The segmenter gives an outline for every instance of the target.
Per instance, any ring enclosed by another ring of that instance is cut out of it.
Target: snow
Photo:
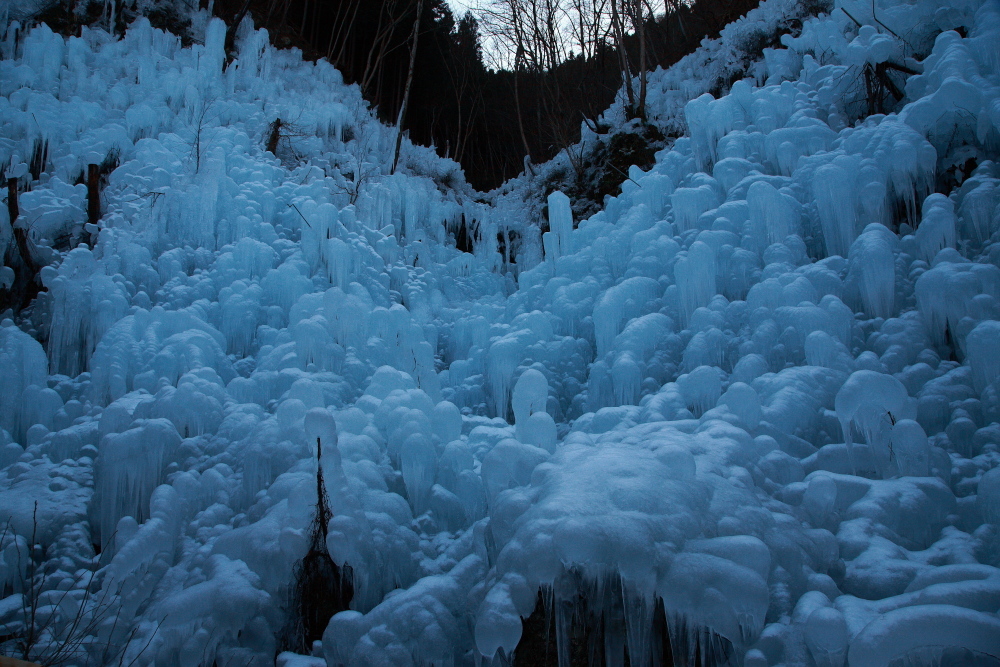
[[[813,17],[792,0],[767,0],[676,65],[650,74],[649,118],[678,137],[588,219],[574,220],[570,199],[546,178],[566,164],[563,156],[487,195],[471,191],[456,164],[404,140],[399,170],[390,176],[394,130],[378,124],[359,93],[328,64],[269,47],[267,33],[240,26],[237,59],[223,72],[225,26],[202,10],[190,12],[197,43],[188,48],[140,18],[120,40],[95,27],[67,40],[44,26],[21,30],[5,16],[0,65],[0,159],[25,187],[35,139],[49,141],[50,160],[19,201],[38,252],[46,291],[28,316],[0,313],[0,522],[11,527],[0,540],[0,624],[20,608],[20,558],[34,532],[53,596],[96,571],[91,588],[111,604],[120,623],[100,631],[136,665],[273,664],[497,664],[511,657],[540,598],[563,658],[582,610],[611,629],[599,649],[609,664],[650,662],[663,639],[652,635],[661,604],[674,656],[728,650],[744,665],[856,665],[996,656],[1000,528],[1000,189],[996,150],[1000,133],[1000,13],[993,2],[947,0],[840,2]],[[333,515],[327,545],[334,561],[353,570],[352,608],[333,617],[312,657],[277,652],[295,563],[305,554],[314,507],[317,438]],[[862,67],[892,62],[919,73],[888,70],[906,94],[884,114],[867,115]],[[82,171],[117,149],[119,162],[102,193],[105,210],[98,229],[84,229]],[[794,19],[802,24],[757,55],[743,47]],[[295,124],[273,155],[263,145],[275,118]],[[464,219],[474,252],[459,252],[452,238]],[[625,124],[620,98],[603,117],[616,128]],[[0,247],[12,244],[11,223],[0,212]],[[0,286],[15,277],[5,263]]]

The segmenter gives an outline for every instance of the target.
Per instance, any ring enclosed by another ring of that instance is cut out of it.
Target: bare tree
[[[455,46],[459,51],[456,58],[442,58],[451,79],[456,105],[457,119],[454,146],[449,146],[445,156],[461,163],[477,112],[482,108],[483,102],[481,81],[483,69],[481,62],[481,53],[478,37],[478,23],[471,12],[466,12],[465,16],[459,21]]]
[[[35,256],[34,245],[28,233],[28,228],[20,214],[18,199],[18,178],[7,177],[7,206],[12,235],[11,242],[6,249],[3,264],[13,270],[15,275],[13,282],[5,288],[0,283],[0,312],[10,307],[16,312],[28,306],[39,291],[40,285],[38,278],[41,266]]]
[[[577,138],[581,111],[578,97],[586,98],[587,85],[576,74],[591,70],[590,59],[609,56],[617,58],[626,117],[647,121],[648,70],[651,59],[650,26],[656,26],[654,17],[671,3],[675,8],[680,7],[681,0],[491,0],[480,12],[485,30],[492,39],[494,49],[500,51],[499,64],[512,70],[513,94],[519,129],[526,156],[531,154],[523,116],[529,113],[535,118],[536,131],[531,133],[545,141],[542,150],[565,151],[573,169],[580,174],[583,158],[571,148]],[[597,125],[583,112],[592,127]],[[527,99],[522,99],[527,89]]]
[[[383,72],[382,64],[387,54],[389,53],[393,35],[397,27],[406,19],[405,5],[398,0],[384,0],[380,5],[378,28],[375,38],[369,49],[365,69],[359,82],[366,96],[370,96],[372,92],[372,86],[375,81],[375,77]]]
[[[326,53],[328,61],[336,67],[342,60],[349,41],[349,37],[353,28],[361,2],[352,2],[348,3],[338,3],[332,25]]]
[[[513,65],[513,83],[514,103],[520,137],[526,159],[526,165],[530,170],[531,151],[525,130],[520,85],[529,61],[528,5],[532,0],[493,0],[488,4],[480,9],[484,29],[490,37],[494,48],[489,54],[493,65],[498,70]]]
[[[250,5],[250,0],[244,0],[243,5],[229,25],[226,32],[224,44],[224,48],[226,55],[225,61],[223,67],[225,70],[230,65],[235,58],[236,54],[235,43],[236,33],[245,16],[246,16]]]
[[[417,0],[416,17],[414,22],[408,72],[402,101],[397,119],[396,128],[397,132],[393,162],[390,174],[394,174],[396,170],[400,153],[402,140],[402,124],[405,118],[413,77],[419,36],[419,32],[424,0]]]
[[[20,606],[15,614],[16,620],[7,624],[8,634],[0,637],[0,652],[5,655],[16,655],[25,661],[45,667],[54,667],[68,663],[79,665],[123,665],[127,647],[136,637],[138,628],[118,628],[122,609],[120,604],[121,586],[113,589],[99,584],[98,579],[102,558],[97,556],[92,564],[73,575],[69,586],[56,588],[57,579],[41,565],[43,550],[37,539],[38,519],[36,501],[30,539],[16,535],[9,521],[0,535],[0,545],[12,544],[16,553],[15,572],[20,575],[15,590],[19,590]],[[155,635],[155,631],[129,666],[141,656]]]
[[[606,5],[607,0],[495,0],[481,11],[486,30],[501,51],[503,64],[512,65],[513,92],[519,131],[525,154],[530,160],[531,150],[525,129],[522,83],[529,82],[535,96],[533,101],[537,127],[542,129],[547,141],[560,150],[565,148],[571,143],[578,120],[574,114],[567,114],[566,94],[560,77],[553,75],[557,68],[576,54],[594,53],[601,38],[600,33],[606,22],[595,13]]]
[[[646,0],[622,0],[624,13],[628,16],[639,44],[639,51],[638,74],[640,81],[640,86],[638,102],[633,104],[633,114],[645,123],[646,117],[647,71],[647,54],[646,21],[652,19],[653,12],[651,7]],[[626,83],[631,94],[631,78]],[[634,101],[630,98],[630,104]]]
[[[380,170],[377,162],[378,158],[372,145],[372,134],[364,134],[352,140],[350,148],[351,162],[347,165],[338,165],[338,171],[333,174],[335,179],[334,188],[336,192],[347,195],[350,204],[356,204],[364,185],[380,174]]]
[[[197,117],[193,130],[193,135],[191,143],[192,150],[192,154],[195,160],[195,172],[199,174],[203,151],[202,141],[210,121],[215,119],[218,114],[210,117],[210,112],[214,104],[214,100],[210,100],[207,104],[203,104],[203,106]]]
[[[573,47],[578,47],[580,55],[583,59],[588,60],[596,56],[599,46],[609,41],[611,29],[609,19],[609,0],[569,0],[564,10],[571,35]]]
[[[611,0],[611,18],[616,48],[618,55],[620,68],[622,75],[622,82],[627,94],[629,109],[631,110],[635,108],[634,94],[631,83],[632,78],[631,71],[628,60],[628,55],[625,46],[625,34],[621,15],[618,2],[626,0]]]

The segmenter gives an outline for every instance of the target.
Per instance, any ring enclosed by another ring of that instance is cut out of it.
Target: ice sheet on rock
[[[1000,375],[1000,322],[993,320],[987,320],[979,323],[967,336],[966,343],[969,365],[972,370],[974,388],[981,392],[994,383]]]
[[[562,256],[572,254],[571,236],[573,231],[573,221],[569,198],[561,192],[555,191],[548,196],[550,238],[547,239],[546,248],[547,255],[554,261]]]
[[[617,335],[621,332],[624,322],[630,320],[643,313],[649,302],[659,296],[662,291],[657,281],[643,277],[631,277],[605,291],[595,303],[593,313],[595,337],[597,344],[597,353],[600,358],[609,351]]]
[[[769,244],[778,243],[791,235],[801,234],[799,205],[793,198],[783,193],[765,181],[756,181],[749,187],[746,196],[750,212],[749,223],[754,231],[754,236],[765,238]]]
[[[1000,525],[1000,468],[994,468],[984,474],[980,480],[977,488],[978,504],[984,520],[993,525]]]
[[[694,414],[699,415],[715,405],[721,394],[721,381],[718,369],[708,366],[700,366],[690,373],[680,376],[677,381],[677,385],[688,407]]]
[[[834,162],[820,167],[813,174],[812,189],[817,205],[817,210],[821,224],[827,254],[845,256],[856,236],[858,223],[852,197],[853,193],[854,183],[847,170]]]
[[[926,434],[921,426],[916,421],[909,419],[900,419],[893,425],[890,439],[899,475],[908,476],[924,477],[930,475],[930,446]]]
[[[233,637],[240,632],[266,632],[268,625],[266,619],[273,603],[269,595],[260,588],[259,578],[240,560],[234,561],[216,553],[208,558],[203,571],[204,580],[185,587],[158,603],[155,612],[164,619],[158,627],[147,629],[137,637],[149,644],[156,653],[176,652],[180,662],[196,662],[202,655],[221,653],[220,648],[229,648],[236,656],[245,657],[246,652],[232,651]],[[130,643],[128,656],[132,659],[138,658],[142,645],[141,641],[134,640]],[[267,649],[274,646],[266,637],[259,637]]]
[[[819,607],[811,612],[806,621],[804,632],[806,644],[817,665],[829,667],[843,663],[846,657],[849,639],[848,629],[843,616],[839,611],[831,607]]]
[[[956,223],[954,202],[943,195],[935,193],[927,197],[922,206],[922,218],[915,234],[920,254],[920,259],[930,263],[939,251],[949,247],[954,248],[956,241]]]
[[[686,324],[688,319],[698,307],[706,306],[717,292],[716,281],[715,254],[709,245],[701,241],[697,241],[691,245],[686,257],[679,258],[674,266],[674,275],[680,299],[680,313],[682,323]]]
[[[89,460],[79,461],[69,460],[54,464],[45,458],[34,458],[29,462],[17,461],[7,467],[4,475],[0,479],[0,520],[8,529],[3,548],[6,567],[17,571],[17,548],[7,549],[13,540],[29,541],[33,534],[40,544],[53,544],[68,527],[88,519],[88,510],[94,494],[93,468]],[[76,544],[77,555],[85,555]],[[17,446],[18,459],[21,453]],[[20,584],[11,582],[15,586]]]
[[[88,248],[77,248],[69,253],[54,276],[44,271],[42,276],[54,297],[54,310],[50,335],[53,367],[72,377],[89,368],[90,357],[104,333],[128,312],[128,299],[122,285],[106,274],[104,269]]]
[[[543,373],[535,369],[528,369],[522,373],[514,387],[511,400],[511,405],[519,438],[524,435],[524,428],[528,419],[533,413],[546,411],[549,389],[548,382]]]
[[[726,406],[729,411],[738,416],[745,426],[752,429],[758,425],[761,417],[761,409],[759,397],[752,387],[742,382],[732,382],[720,398],[718,404]]]

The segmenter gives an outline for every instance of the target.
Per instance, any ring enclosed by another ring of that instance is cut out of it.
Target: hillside
[[[996,665],[1000,651],[1000,244],[1000,7],[990,0],[840,1],[826,8],[767,0],[680,62],[650,75],[649,117],[663,139],[649,162],[625,167],[611,194],[579,175],[566,152],[488,194],[472,190],[458,165],[404,139],[399,169],[391,173],[396,135],[329,63],[277,48],[247,20],[235,33],[236,58],[226,61],[226,25],[203,10],[190,10],[189,44],[139,17],[121,39],[92,26],[71,37],[4,18],[0,78],[0,154],[11,193],[0,217],[0,555],[0,652],[45,664],[214,665],[748,665]],[[643,136],[620,97],[600,120],[619,135]],[[609,146],[587,130],[575,154],[604,166]]]

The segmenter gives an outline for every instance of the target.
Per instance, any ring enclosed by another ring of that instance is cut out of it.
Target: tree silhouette
[[[322,465],[322,441],[317,437],[317,501],[315,514],[310,529],[310,544],[308,552],[296,566],[290,608],[290,615],[283,639],[284,648],[300,653],[310,653],[314,642],[322,639],[323,632],[334,614],[348,609],[354,593],[352,568],[346,562],[341,568],[331,559],[327,544],[329,522],[333,516],[324,480]]]

